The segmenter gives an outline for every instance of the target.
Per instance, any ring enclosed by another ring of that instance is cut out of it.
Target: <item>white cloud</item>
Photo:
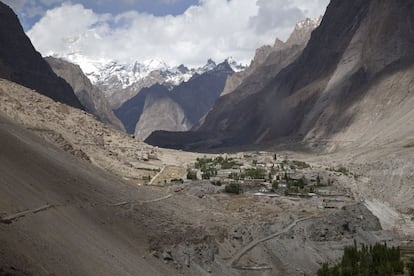
[[[172,65],[185,64],[191,66],[201,65],[210,57],[219,61],[231,56],[243,62],[248,63],[254,53],[255,49],[265,44],[272,44],[276,37],[286,39],[297,21],[306,17],[315,17],[324,13],[328,0],[255,0],[200,0],[199,5],[190,7],[183,15],[158,17],[133,11],[117,15],[99,14],[85,8],[79,4],[64,4],[59,7],[48,11],[40,21],[34,25],[28,34],[37,49],[44,55],[56,54],[62,56],[75,52],[92,59],[111,59],[123,62],[130,62],[134,60],[142,61],[154,58],[164,60]]]

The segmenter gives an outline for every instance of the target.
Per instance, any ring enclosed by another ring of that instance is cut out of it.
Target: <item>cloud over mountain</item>
[[[64,3],[60,6],[49,10],[32,28],[28,33],[37,49],[44,55],[54,54],[59,55],[77,54],[92,59],[112,59],[125,62],[133,60],[145,60],[149,58],[158,58],[174,65],[182,63],[196,66],[204,63],[209,58],[222,60],[230,56],[247,63],[251,59],[255,49],[264,44],[272,44],[276,35],[284,40],[292,30],[296,22],[305,17],[315,17],[324,13],[328,0],[292,0],[288,1],[276,0],[260,0],[256,1],[248,0],[200,0],[199,5],[189,7],[183,14],[175,16],[156,16],[146,13],[131,11],[118,14],[101,14],[86,8],[81,4]]]

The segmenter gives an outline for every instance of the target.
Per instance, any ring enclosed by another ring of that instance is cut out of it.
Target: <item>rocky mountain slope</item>
[[[144,88],[148,88],[156,84],[163,85],[167,87],[171,87],[175,85],[179,85],[182,81],[188,81],[192,75],[187,70],[189,69],[184,66],[178,68],[178,70],[184,74],[176,79],[170,78],[170,73],[159,70],[155,70],[150,72],[147,76],[140,79],[125,88],[116,88],[117,86],[110,88],[111,93],[107,94],[107,98],[111,105],[112,109],[116,109],[120,108],[123,104],[141,92]],[[107,89],[108,82],[103,82],[97,85],[101,85],[102,89]]]
[[[31,43],[30,39],[26,35],[15,13],[6,5],[0,2],[0,41],[2,41],[0,45],[0,78],[7,79],[21,84],[27,87],[34,89],[40,93],[60,102],[70,105],[77,108],[83,108],[70,86],[62,79],[58,77],[35,49]]]
[[[181,106],[169,96],[169,91],[162,90],[160,91],[152,91],[146,98],[142,113],[135,129],[135,136],[140,139],[143,140],[156,130],[179,131],[186,131],[190,129],[192,125],[187,119],[185,112]]]
[[[98,121],[91,115],[85,112],[54,101],[31,90],[14,83],[4,80],[0,80],[0,111],[15,122],[22,125],[62,149],[97,166],[131,181],[140,184],[145,183],[144,178],[152,177],[166,165],[182,165],[192,158],[193,154],[183,155],[181,160],[171,156],[171,151],[159,150],[130,137],[126,133],[118,131]]]
[[[224,147],[240,145],[270,145],[278,141],[304,141],[308,143],[329,140],[341,145],[385,144],[405,140],[412,135],[414,129],[408,119],[413,109],[413,85],[412,73],[414,62],[414,28],[414,4],[410,1],[386,1],[372,0],[368,1],[356,0],[346,2],[335,0],[330,3],[320,26],[313,32],[308,44],[299,57],[264,85],[262,89],[231,106],[220,105],[229,95],[222,97],[200,127],[190,133],[156,133],[149,137],[147,141],[156,145],[190,149],[205,149],[213,147]]]
[[[136,125],[135,136],[140,139],[144,140],[154,131],[160,130],[179,131],[185,131],[190,129],[195,124],[208,112],[215,102],[223,88],[224,83],[227,77],[234,72],[227,62],[220,64],[210,71],[198,76],[194,76],[191,80],[180,85],[174,88],[169,92],[165,91],[162,95],[157,95],[155,100],[153,97],[147,97],[145,105],[143,110],[142,115]]]
[[[320,24],[322,17],[315,19],[306,19],[297,23],[294,30],[286,42],[276,39],[276,40],[273,46],[265,45],[256,50],[255,56],[250,65],[244,71],[237,72],[228,78],[226,85],[221,95],[222,96],[226,95],[235,91],[248,90],[259,91],[264,83],[267,83],[267,81],[277,75],[280,70],[295,60],[304,48],[310,38],[312,31]],[[240,92],[239,96],[244,92]],[[244,84],[241,88],[241,86],[244,81]]]
[[[146,88],[141,89],[138,94],[133,97],[129,100],[125,102],[122,106],[114,111],[116,115],[121,121],[126,129],[127,133],[134,134],[136,126],[141,116],[144,109],[146,99],[148,95],[152,93],[159,94],[166,94],[169,92],[167,87],[159,84],[154,84],[153,86]]]
[[[149,88],[144,88],[134,97],[122,105],[115,113],[124,124],[129,133],[135,133],[139,138],[144,139],[153,131],[167,128],[156,128],[160,126],[167,126],[171,130],[187,130],[193,126],[201,117],[205,115],[214,104],[224,86],[227,77],[234,72],[227,61],[217,65],[213,61],[209,61],[204,70],[204,73],[194,75],[188,82],[184,82],[177,86],[172,88],[157,84]],[[148,96],[154,93],[159,102],[154,101],[154,97],[148,99],[148,103],[146,103]],[[171,107],[171,109],[163,109],[167,107]]]
[[[85,76],[80,67],[64,60],[51,57],[46,57],[45,59],[49,64],[54,72],[59,76],[64,79],[70,84],[81,103],[85,108],[86,111],[94,115],[102,122],[110,125],[119,130],[125,131],[122,124],[112,111],[110,106],[103,93],[89,81],[89,79]]]

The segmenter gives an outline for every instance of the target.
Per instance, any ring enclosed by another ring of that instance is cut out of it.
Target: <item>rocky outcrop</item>
[[[413,101],[414,31],[414,4],[407,0],[396,1],[362,0],[345,1],[335,0],[330,3],[320,26],[313,33],[306,47],[297,59],[264,84],[262,89],[229,106],[224,104],[233,93],[220,98],[214,108],[206,117],[203,124],[194,131],[183,134],[154,133],[147,140],[150,144],[188,149],[204,149],[215,147],[250,145],[273,145],[278,142],[295,141],[303,141],[308,144],[317,141],[332,140],[340,144],[355,142],[359,145],[367,143],[384,144],[400,140],[412,135],[414,127],[405,120],[407,114],[411,114],[414,106]]]
[[[30,40],[26,35],[15,13],[6,5],[0,2],[0,78],[6,79],[20,84],[26,87],[36,90],[37,92],[49,97],[56,101],[62,102],[77,108],[83,108],[69,84],[55,74],[47,63],[35,49]]]
[[[168,88],[160,84],[156,84],[148,88],[144,88],[139,91],[139,93],[126,102],[119,108],[114,110],[115,114],[121,121],[125,127],[127,133],[133,134],[135,131],[138,120],[139,121],[144,109],[146,99],[149,94],[154,93],[168,93]]]
[[[57,75],[64,79],[70,84],[79,100],[88,112],[94,115],[102,122],[108,124],[121,131],[125,131],[124,127],[117,117],[115,116],[104,95],[98,88],[94,86],[82,71],[80,67],[64,60],[51,57],[47,57],[46,60]]]
[[[156,130],[179,131],[185,131],[191,129],[191,124],[187,120],[185,112],[181,106],[169,96],[169,91],[155,91],[147,96],[141,117],[137,124],[135,131],[135,136],[142,140],[149,136],[152,132]]]

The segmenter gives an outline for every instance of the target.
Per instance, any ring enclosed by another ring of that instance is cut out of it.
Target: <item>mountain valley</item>
[[[299,21],[287,40],[258,48],[249,66],[245,67],[230,57],[219,64],[210,59],[204,66],[192,69],[182,65],[174,67],[157,59],[128,63],[91,59],[79,52],[42,58],[30,42],[12,9],[0,2],[0,184],[0,275],[317,275],[321,266],[338,264],[346,246],[384,244],[398,247],[398,257],[407,264],[414,255],[414,5],[410,0],[389,1],[372,0],[331,0],[323,17]],[[383,275],[410,275],[408,264],[400,274],[392,272]]]

